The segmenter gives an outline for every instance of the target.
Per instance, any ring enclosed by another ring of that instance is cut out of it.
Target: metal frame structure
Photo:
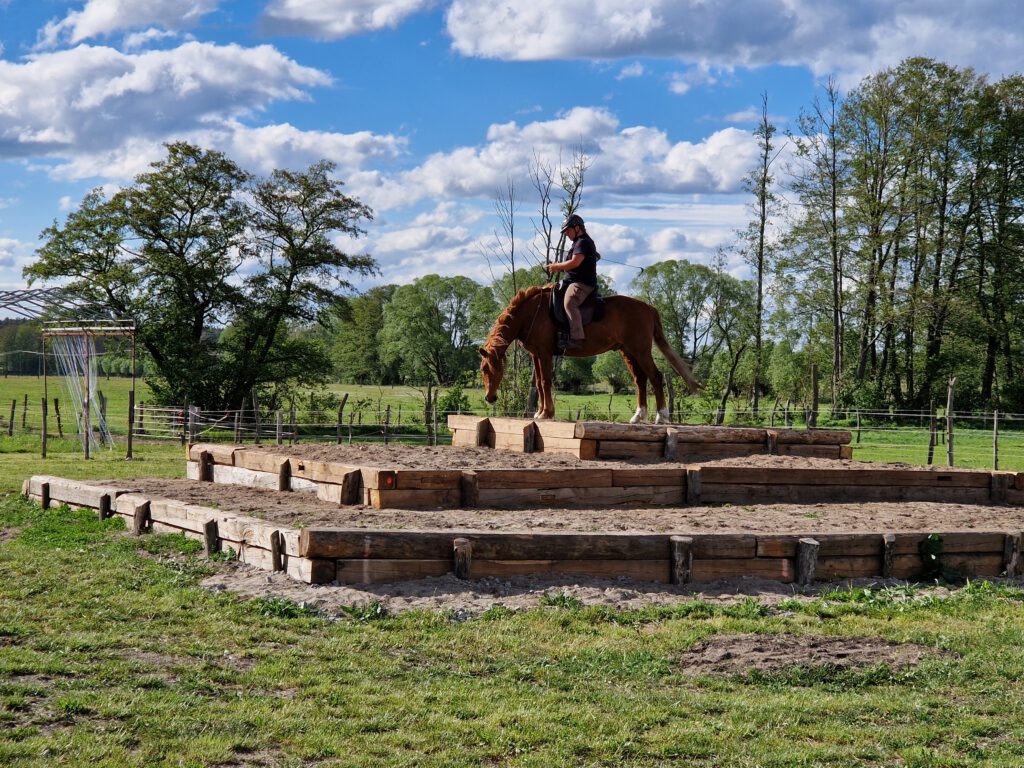
[[[48,375],[46,362],[47,340],[57,337],[81,338],[86,342],[84,366],[86,384],[83,399],[83,424],[85,457],[90,459],[91,426],[90,413],[91,383],[89,377],[91,361],[89,354],[91,342],[98,337],[128,337],[131,344],[131,383],[127,439],[127,459],[133,458],[134,411],[136,388],[136,321],[111,317],[109,312],[95,305],[91,305],[68,296],[66,290],[57,288],[0,291],[0,316],[10,313],[25,319],[42,320],[42,364],[44,381],[42,455],[46,456],[47,433],[46,408],[48,397]]]

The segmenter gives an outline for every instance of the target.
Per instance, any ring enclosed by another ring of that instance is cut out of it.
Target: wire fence
[[[855,410],[812,414],[808,408],[763,408],[756,419],[750,411],[731,411],[722,418],[723,425],[805,429],[810,427],[850,431],[853,455],[856,460],[1024,471],[1024,413]],[[212,442],[242,444],[293,444],[301,442],[346,444],[365,442],[443,445],[451,442],[446,413],[421,407],[370,407],[329,410],[302,409],[262,410],[202,410],[194,407],[136,404],[133,414],[133,438],[138,442]],[[24,397],[0,404],[0,441],[17,441],[17,450],[30,450],[33,443],[42,441],[43,406]],[[47,434],[50,440],[64,438],[72,447],[81,441],[82,425],[74,413],[55,399],[47,409]],[[635,412],[588,405],[558,409],[557,419],[628,421]],[[716,411],[676,408],[671,421],[680,424],[717,424],[721,415]],[[126,439],[129,421],[127,414],[111,413],[107,420],[115,438]],[[486,407],[473,411],[479,416],[511,416]]]

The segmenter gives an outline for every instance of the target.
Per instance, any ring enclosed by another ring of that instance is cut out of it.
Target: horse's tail
[[[652,308],[654,313],[654,340],[659,349],[673,367],[685,381],[691,394],[696,394],[702,390],[703,386],[693,375],[688,364],[672,348],[665,337],[660,316],[656,309]]]

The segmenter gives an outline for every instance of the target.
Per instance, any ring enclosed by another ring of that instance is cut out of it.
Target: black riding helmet
[[[571,214],[562,224],[560,230],[563,234],[569,227],[577,227],[585,230],[584,220],[578,214]]]

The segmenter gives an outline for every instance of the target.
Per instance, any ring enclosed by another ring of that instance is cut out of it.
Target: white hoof
[[[633,424],[640,423],[646,423],[647,419],[647,408],[642,406],[638,407],[634,416],[630,419],[629,423]]]
[[[533,417],[534,420],[551,420],[552,416],[546,416],[541,412],[536,412]]]
[[[657,411],[657,413],[654,424],[667,424],[671,423],[670,416],[668,409],[664,408]]]

